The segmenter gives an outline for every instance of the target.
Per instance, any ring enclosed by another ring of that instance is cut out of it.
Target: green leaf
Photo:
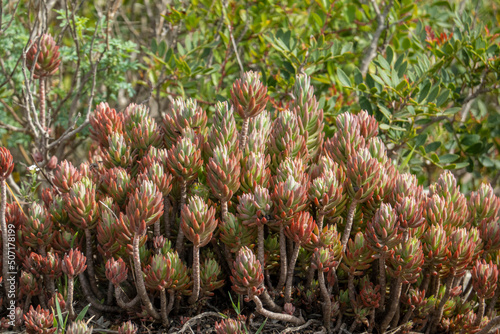
[[[386,108],[382,105],[381,104],[377,104],[381,113],[386,117],[388,121],[391,121],[392,119],[392,113]]]
[[[386,49],[386,53],[387,61],[389,64],[393,64],[392,63],[394,56],[394,51],[393,49],[389,44]]]
[[[416,137],[415,138],[415,146],[418,147],[424,145],[427,139],[428,135],[426,134],[421,134]]]
[[[83,319],[85,316],[87,312],[91,305],[92,304],[87,304],[89,305],[86,305],[78,315],[76,319],[74,320],[77,321],[83,320]]]
[[[439,163],[440,160],[438,156],[436,155],[438,154],[432,153],[430,157],[433,162],[435,163]]]
[[[436,150],[440,147],[442,143],[439,141],[435,141],[425,146],[426,153],[427,152],[431,152]]]
[[[479,142],[474,144],[465,150],[466,153],[473,154],[478,154],[482,152],[484,147],[482,142]]]
[[[377,58],[377,60],[382,68],[388,71],[390,71],[390,66],[386,59],[380,55]]]
[[[467,134],[462,137],[461,144],[465,146],[470,146],[479,142],[481,139],[480,135],[476,134]]]
[[[337,75],[340,82],[343,86],[347,87],[351,87],[351,83],[349,78],[342,69],[338,68],[337,69]]]
[[[427,82],[424,86],[419,95],[418,102],[419,104],[423,102],[427,96],[429,92],[431,85],[431,84],[428,80]]]
[[[440,94],[436,102],[436,106],[439,107],[440,107],[447,101],[450,91],[447,89]]]
[[[352,42],[347,42],[349,43],[345,43],[342,48],[340,54],[343,54],[351,51],[352,50],[352,46],[353,46]]]
[[[444,115],[453,115],[460,111],[463,108],[459,107],[453,107],[448,109],[443,112]]]
[[[439,85],[434,85],[429,94],[427,98],[427,102],[433,102],[439,93],[440,89]]]
[[[439,162],[441,162],[443,164],[447,164],[452,163],[457,160],[460,156],[456,154],[446,154],[439,157]]]

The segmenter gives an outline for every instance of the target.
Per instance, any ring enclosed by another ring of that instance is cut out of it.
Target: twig
[[[308,327],[308,326],[316,324],[317,325],[321,325],[321,323],[319,320],[311,319],[302,325],[297,327],[290,327],[279,333],[282,334],[289,333],[302,330]]]
[[[378,25],[376,30],[373,35],[373,37],[369,47],[365,54],[365,56],[361,63],[361,72],[364,77],[368,71],[369,66],[371,62],[375,57],[377,53],[377,49],[378,41],[382,33],[386,28],[385,22],[389,13],[389,12],[393,5],[393,0],[390,0],[384,10],[383,14],[381,13],[376,0],[370,0],[374,8],[376,14],[376,18]]]
[[[223,317],[221,314],[213,312],[204,312],[188,320],[179,331],[172,333],[174,334],[178,334],[182,333],[188,329],[191,325],[195,324],[198,320],[202,318],[211,316],[220,318],[224,318]]]

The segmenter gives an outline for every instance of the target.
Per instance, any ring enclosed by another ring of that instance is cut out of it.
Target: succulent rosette
[[[226,147],[222,146],[223,147],[215,147],[213,157],[210,158],[207,167],[207,181],[215,197],[222,201],[226,202],[230,200],[233,195],[240,187],[240,165],[239,156],[233,154],[229,154]]]
[[[303,211],[295,215],[289,224],[285,229],[285,235],[291,240],[301,245],[307,244],[311,239],[311,235],[313,231],[317,226],[309,212]]]
[[[424,256],[420,241],[413,237],[408,239],[405,243],[400,243],[394,248],[394,252],[392,252],[388,259],[388,264],[387,268],[389,275],[402,279],[402,282],[415,283],[422,269],[422,266],[424,262]]]
[[[155,120],[149,116],[149,109],[144,105],[139,105],[132,103],[124,110],[124,127],[126,139],[130,142],[133,149],[141,150],[144,154],[150,147],[157,147],[161,145],[162,139],[160,132]]]
[[[51,252],[47,252],[47,255],[42,257],[42,267],[41,265],[42,272],[45,276],[46,277],[51,279],[55,279],[59,278],[62,274],[62,263],[60,258],[57,253]]]
[[[66,197],[66,204],[65,208],[72,223],[79,228],[84,229],[89,228],[93,228],[97,222],[99,216],[98,205],[96,199],[96,185],[89,179],[85,177],[72,186]]]
[[[399,223],[396,215],[390,204],[383,203],[371,221],[369,222],[365,231],[365,236],[369,246],[373,250],[378,253],[386,253],[402,241],[402,236],[399,232]]]
[[[493,297],[497,288],[498,278],[499,273],[497,265],[490,261],[489,263],[484,260],[477,260],[471,272],[472,281],[472,285],[479,298],[489,299]]]
[[[443,276],[453,275],[457,277],[461,277],[472,262],[474,257],[475,249],[477,245],[469,236],[469,230],[465,228],[461,228],[457,229],[453,229],[449,237],[450,244],[448,248],[451,255],[448,262],[443,263]]]
[[[305,210],[308,204],[307,190],[308,191],[307,186],[302,183],[297,182],[294,177],[290,175],[284,182],[279,182],[271,195],[275,209],[274,214],[277,220],[284,221],[291,219],[296,214],[301,211]]]
[[[267,144],[272,126],[271,118],[269,112],[263,110],[259,115],[250,119],[248,126],[248,139],[244,149],[242,153],[245,157],[251,152],[258,154],[266,154],[267,148]]]
[[[25,322],[26,330],[26,334],[51,334],[56,332],[58,328],[54,328],[54,321],[53,314],[48,310],[42,309],[39,304],[35,310],[32,305],[30,305],[29,312],[23,316]]]
[[[217,226],[217,222],[215,219],[215,208],[209,206],[198,196],[191,196],[189,199],[187,204],[181,209],[181,227],[186,237],[190,241],[196,246],[201,247],[205,246],[210,240],[214,231]]]
[[[128,276],[128,268],[126,264],[122,258],[115,259],[111,258],[106,262],[105,269],[106,278],[114,285],[117,286],[126,280]]]
[[[22,272],[21,270],[20,281],[20,288],[23,295],[30,296],[34,296],[39,294],[41,290],[39,285],[35,277],[32,273],[27,272],[23,270]]]
[[[177,99],[172,102],[172,107],[165,115],[163,119],[163,126],[165,147],[170,148],[177,142],[180,137],[185,135],[187,128],[193,129],[198,133],[203,133],[207,122],[206,112],[199,107],[195,99],[189,99],[185,101],[181,99]]]
[[[215,106],[215,111],[213,117],[213,121],[211,129],[206,142],[204,144],[203,156],[206,163],[213,156],[215,148],[222,146],[226,147],[229,154],[235,154],[239,151],[238,132],[233,113],[233,108],[229,106],[227,102],[217,102]]]
[[[222,275],[222,271],[220,266],[216,260],[210,258],[201,263],[200,274],[201,290],[204,295],[208,296],[212,296],[215,294],[211,291],[221,288],[224,284],[224,280],[220,279]]]
[[[319,230],[317,226],[314,227],[311,236],[310,242],[304,245],[305,249],[311,252],[314,252],[315,248],[319,248],[326,247],[335,253],[335,257],[339,262],[342,252],[342,247],[340,235],[337,230],[336,225],[329,225],[324,226],[322,230]]]
[[[23,241],[25,245],[36,249],[43,248],[50,244],[53,238],[53,223],[45,207],[35,202],[31,206],[28,211],[28,215],[26,220],[22,227]]]
[[[189,276],[189,271],[185,264],[181,260],[176,252],[167,252],[165,255],[172,269],[171,281],[170,285],[166,290],[176,291],[180,292],[184,294],[189,294],[191,290],[188,290],[192,284],[192,282]]]
[[[378,308],[381,300],[380,285],[375,286],[372,282],[365,278],[361,280],[360,286],[362,287],[359,294],[361,303],[358,303],[370,309]]]
[[[491,253],[500,250],[500,219],[495,221],[487,219],[483,219],[479,225],[478,229],[480,234],[481,239],[483,243],[484,251]]]
[[[14,167],[13,158],[10,152],[7,148],[3,147],[0,147],[0,180],[4,180],[11,175],[12,172]]]
[[[219,228],[220,232],[219,237],[222,242],[229,247],[230,251],[234,253],[238,252],[238,250],[245,246],[250,247],[256,242],[257,234],[257,230],[254,226],[243,224],[232,214],[228,213],[225,219],[219,224]]]
[[[355,117],[356,117],[359,128],[360,133],[364,138],[369,139],[370,139],[378,135],[378,123],[375,118],[374,116],[369,115],[369,114],[366,110],[362,110],[362,111],[358,113]]]
[[[37,40],[33,41],[30,48],[26,54],[26,64],[30,71],[33,70],[33,75],[35,79],[52,76],[59,69],[60,61],[61,63],[59,48],[53,38],[50,34],[44,34]]]
[[[129,321],[122,323],[120,327],[118,329],[118,334],[136,334],[138,330],[138,328],[133,322],[129,320]]]
[[[451,255],[449,250],[449,246],[450,242],[447,237],[446,233],[444,229],[441,225],[431,225],[426,231],[421,238],[422,242],[422,248],[424,255],[425,263],[424,261],[425,266],[432,274],[436,274],[441,272],[443,264],[446,263]]]
[[[372,256],[374,251],[369,247],[364,235],[362,232],[358,232],[353,239],[349,239],[346,250],[345,255],[341,264],[342,268],[347,271],[354,275],[358,275],[363,270],[369,269],[374,259]]]
[[[202,166],[203,162],[201,158],[200,138],[191,131],[187,131],[187,135],[181,138],[168,152],[167,167],[168,165],[169,170],[174,176],[182,178],[188,181],[196,177],[198,172]]]
[[[482,183],[477,191],[471,193],[470,198],[468,202],[468,206],[470,210],[470,223],[474,226],[479,226],[480,223],[484,221],[489,221],[493,220],[497,217],[500,210],[500,198],[494,194],[493,188],[488,184]]]
[[[96,227],[96,235],[98,243],[97,247],[98,251],[102,254],[107,258],[118,254],[122,249],[122,247],[119,241],[120,237],[122,233],[122,226],[117,219],[116,213],[112,210],[110,206],[103,201],[103,203],[100,203],[100,219]]]
[[[364,149],[349,158],[346,165],[346,171],[347,179],[346,184],[347,191],[350,197],[358,202],[363,202],[369,200],[372,196],[376,188],[380,186],[381,176],[381,165],[376,159],[372,158],[368,150]]]
[[[345,181],[345,177],[343,172],[337,172],[341,169],[336,163],[332,169],[326,171],[312,181],[308,194],[309,199],[316,207],[321,215],[325,215],[332,218],[337,217],[343,212],[348,198],[344,193],[343,185]]]
[[[263,291],[263,285],[264,277],[261,265],[251,250],[247,247],[242,247],[238,252],[235,260],[233,264],[231,280],[232,284],[232,289],[237,293],[243,295],[260,295]]]
[[[68,277],[72,278],[84,272],[87,267],[86,262],[86,258],[80,250],[75,250],[71,249],[65,256],[62,261],[62,270]]]
[[[394,208],[394,213],[396,214],[400,231],[406,231],[409,229],[414,229],[420,227],[425,221],[422,215],[423,209],[421,203],[417,202],[416,198],[412,196],[407,196],[409,197],[404,197],[401,201],[396,204]]]
[[[77,320],[68,325],[65,331],[65,333],[70,334],[92,334],[93,327],[92,326],[88,326],[87,322],[86,322],[82,320]]]
[[[56,303],[56,299],[58,303],[61,309],[61,310],[66,309],[66,302],[62,294],[58,292],[55,292],[49,300],[47,304],[48,308],[52,310],[56,310],[57,308]]]
[[[127,216],[131,231],[140,235],[144,234],[146,226],[150,226],[160,219],[160,218],[163,213],[163,199],[162,194],[155,185],[153,181],[149,181],[143,180],[138,186],[132,194],[126,207],[126,216]]]
[[[112,135],[114,133],[123,133],[123,127],[124,117],[123,113],[118,112],[114,109],[109,107],[108,103],[102,101],[96,108],[93,113],[91,113],[89,118],[90,128],[90,137],[102,147],[102,148],[107,149],[109,146],[108,136]]]
[[[49,204],[48,211],[51,220],[55,223],[60,225],[61,226],[65,226],[69,219],[68,215],[65,209],[65,200],[64,196],[60,195],[55,195],[53,198],[52,202]]]
[[[245,333],[243,325],[243,323],[239,320],[228,318],[215,323],[215,330],[217,334],[241,334]]]
[[[159,191],[162,193],[163,197],[168,196],[168,195],[172,189],[172,184],[173,176],[169,173],[164,171],[164,167],[161,163],[157,161],[153,161],[145,167],[142,173],[137,176],[137,182],[140,183],[146,180],[150,180],[154,182]]]
[[[321,272],[328,272],[333,269],[337,267],[339,263],[339,259],[333,251],[327,247],[321,247],[315,249],[311,259],[312,268]]]
[[[125,204],[130,191],[131,191],[131,177],[127,170],[121,167],[114,167],[105,171],[101,177],[102,182],[100,185],[105,192],[114,199],[114,200],[119,206],[123,206]]]
[[[319,105],[314,94],[314,89],[310,82],[310,77],[304,74],[299,74],[296,79],[293,89],[293,91],[295,98],[292,109],[297,118],[300,131],[300,134],[306,138],[306,145],[310,156],[314,158],[318,157],[321,152],[324,136],[323,129],[324,125],[323,118],[323,110],[319,109]]]
[[[170,287],[172,283],[171,277],[172,277],[174,268],[172,268],[171,260],[162,254],[157,254],[153,256],[150,264],[144,269],[145,276],[144,277],[145,283],[148,288],[152,290],[163,290]]]
[[[237,207],[237,215],[239,219],[244,225],[252,227],[253,226],[263,225],[267,223],[268,217],[272,211],[272,201],[268,189],[257,186],[252,194],[244,194],[239,197],[239,203]]]
[[[271,158],[271,162],[270,167],[272,172],[275,172],[281,162],[288,158],[294,159],[297,158],[305,162],[309,159],[305,138],[297,132],[298,124],[297,117],[290,110],[286,110],[279,113],[278,117],[275,119],[270,135],[268,146],[268,152]]]
[[[268,166],[270,162],[270,157],[261,153],[250,152],[241,162],[241,173],[240,180],[241,186],[240,188],[242,192],[247,193],[253,192],[256,186],[267,187],[269,183],[271,172]]]
[[[351,156],[355,155],[359,150],[365,147],[365,138],[360,134],[358,121],[352,115],[344,113],[338,116],[336,120],[338,130],[332,138],[328,139],[325,143],[324,151],[326,155],[342,166],[346,166],[347,162]]]
[[[233,106],[240,117],[244,119],[254,117],[261,113],[265,108],[268,100],[267,91],[267,87],[262,84],[259,78],[259,73],[257,72],[249,71],[244,73],[241,79],[237,79],[233,85],[231,92],[231,99]]]
[[[127,143],[126,139],[122,133],[114,132],[108,136],[108,147],[103,153],[103,163],[106,168],[120,167],[131,170],[136,159],[136,155],[133,155],[131,146]]]

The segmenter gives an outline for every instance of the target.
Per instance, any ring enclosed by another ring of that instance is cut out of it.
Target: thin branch
[[[223,318],[223,315],[213,312],[204,312],[188,320],[179,331],[172,333],[174,334],[178,334],[182,333],[187,330],[190,326],[195,324],[198,320],[202,318],[207,317],[213,316],[214,317]]]
[[[372,60],[376,57],[378,41],[382,33],[387,27],[385,22],[389,13],[389,12],[393,5],[394,0],[390,0],[384,10],[383,14],[381,13],[376,0],[370,0],[373,6],[374,10],[376,14],[376,18],[378,25],[376,31],[374,32],[372,40],[368,49],[361,63],[361,72],[364,77],[368,71],[369,66]]]

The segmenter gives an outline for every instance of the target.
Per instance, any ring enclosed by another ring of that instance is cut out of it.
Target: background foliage
[[[78,126],[86,121],[85,115],[102,100],[121,110],[131,101],[149,103],[155,115],[165,112],[176,97],[194,97],[210,114],[214,107],[213,101],[229,99],[229,86],[246,70],[260,71],[272,97],[267,108],[275,114],[287,108],[296,74],[303,72],[310,75],[326,119],[332,129],[325,129],[331,134],[334,130],[333,117],[342,112],[366,109],[379,120],[392,158],[399,159],[400,169],[416,173],[424,185],[432,183],[443,168],[453,170],[465,192],[473,190],[485,179],[489,180],[498,193],[500,161],[500,121],[498,93],[499,60],[498,56],[498,1],[376,1],[330,0],[307,1],[167,1],[161,2],[117,0],[113,2],[48,2],[43,6],[33,1],[2,1],[0,36],[0,53],[2,77],[0,84],[1,143],[17,153],[16,160],[31,166],[33,153],[40,148],[26,123],[25,81],[21,72],[23,51],[31,37],[43,31],[51,33],[60,47],[62,65],[57,74],[50,79],[47,105],[52,114],[50,141],[56,141],[75,121]],[[51,157],[82,159],[85,151],[76,149],[88,143],[86,126],[79,133],[48,149],[43,164]],[[97,63],[95,71],[95,96],[89,106],[94,73],[92,63]],[[36,82],[32,82],[32,91],[36,92]],[[24,170],[17,166],[17,171],[24,175]]]

